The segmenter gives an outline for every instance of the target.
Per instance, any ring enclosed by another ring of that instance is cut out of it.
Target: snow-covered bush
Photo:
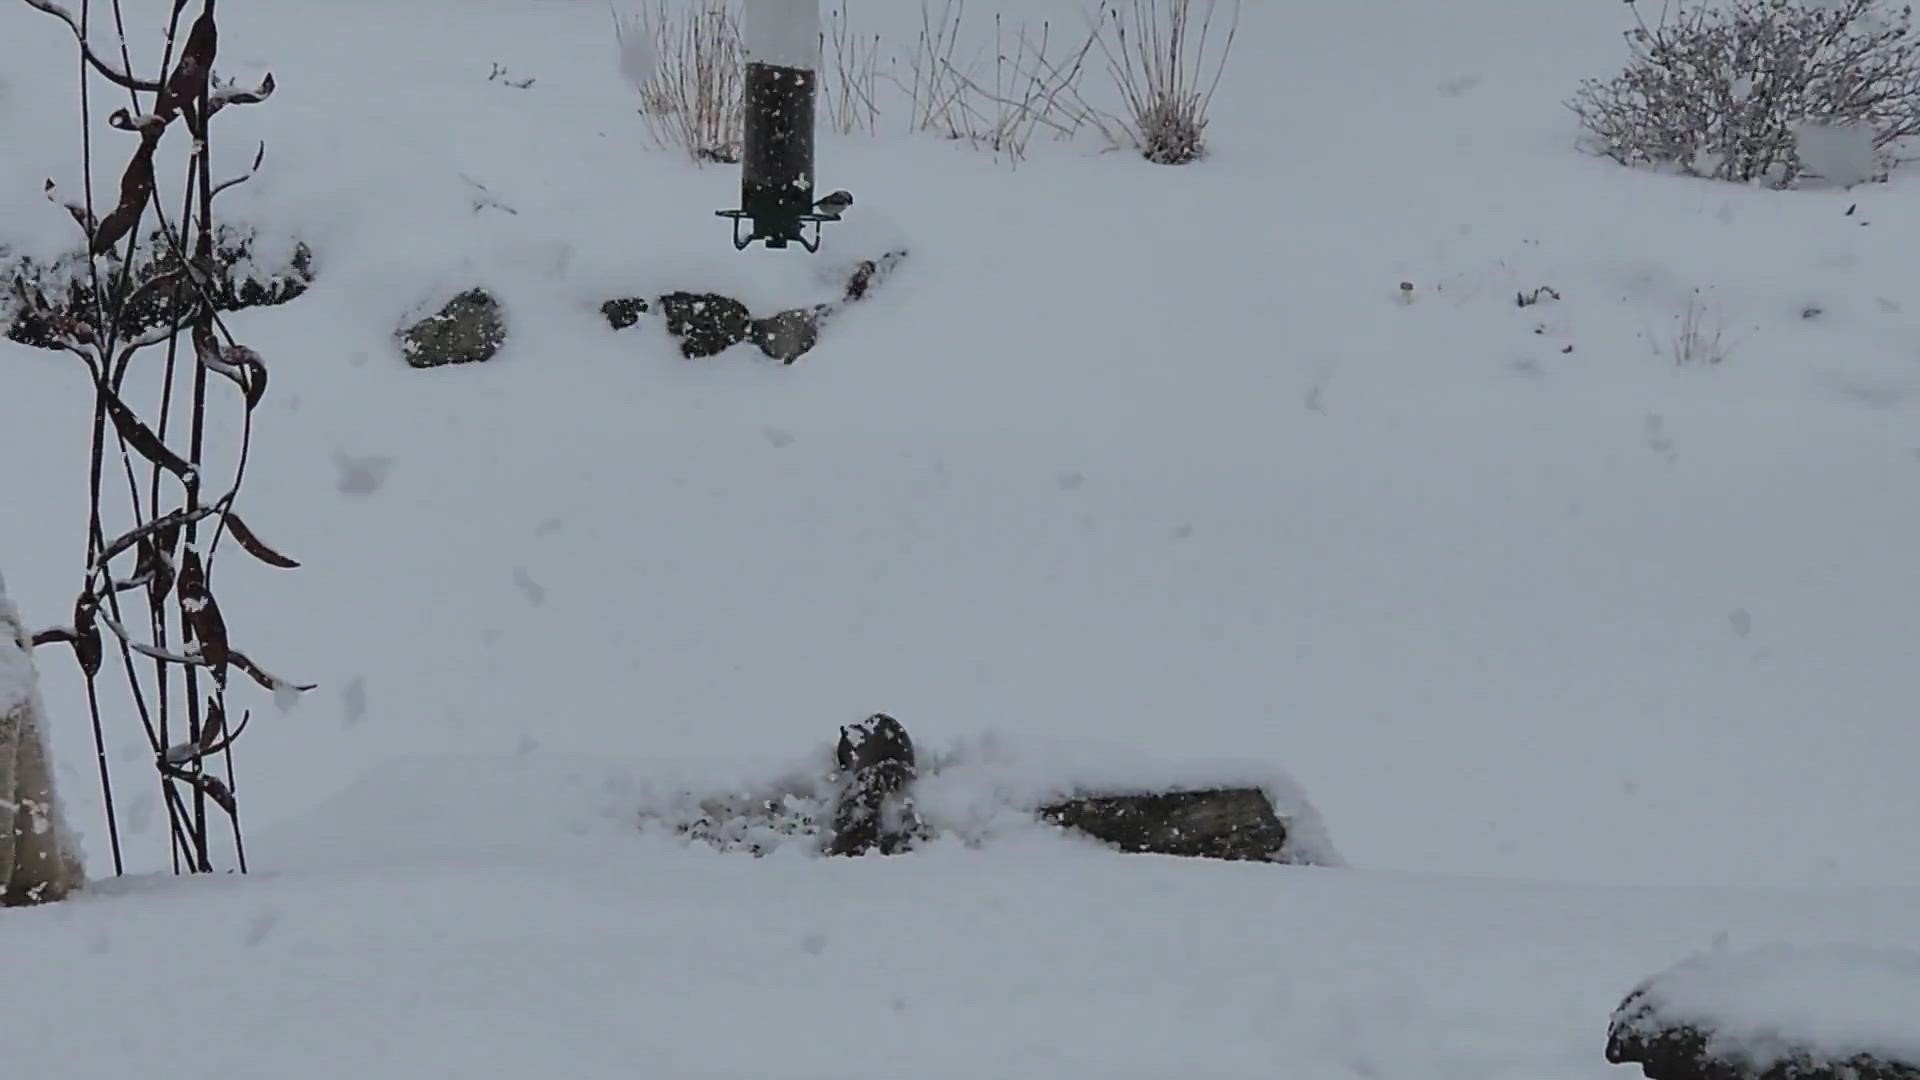
[[[1920,42],[1912,33],[1912,9],[1874,0],[1688,0],[1650,25],[1636,13],[1636,26],[1625,34],[1632,55],[1625,71],[1609,80],[1587,80],[1568,103],[1589,133],[1594,150],[1624,164],[1674,167],[1702,177],[1789,187],[1809,173],[1842,183],[1857,182],[1867,170],[1883,176],[1899,141],[1920,133]]]
[[[1100,28],[1097,39],[1122,100],[1119,133],[1153,163],[1184,165],[1204,156],[1211,103],[1225,69],[1238,28],[1239,0],[1230,0],[1227,12],[1220,12],[1220,0],[1130,0],[1126,4],[1102,2],[1097,13]]]

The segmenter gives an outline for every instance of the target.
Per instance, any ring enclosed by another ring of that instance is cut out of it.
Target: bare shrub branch
[[[852,26],[851,0],[842,0],[828,15],[829,28],[822,33],[823,70],[820,85],[822,118],[830,130],[842,135],[861,133],[872,135],[878,132],[880,63],[879,59],[881,40],[878,35],[857,35]]]
[[[1679,365],[1701,364],[1716,365],[1723,363],[1732,353],[1734,344],[1727,339],[1724,321],[1718,312],[1705,298],[1699,289],[1694,289],[1684,312],[1679,316],[1677,325],[1669,344],[1675,363]]]
[[[641,97],[641,111],[655,144],[663,148],[679,148],[697,163],[738,161],[743,140],[744,58],[738,5],[732,0],[687,0],[682,6],[661,0],[635,17],[615,15],[615,32],[622,59],[622,70]]]
[[[959,49],[966,27],[967,0],[922,0],[922,26],[906,64],[906,77],[887,76],[909,100],[911,131],[929,132],[991,151],[1016,165],[1025,160],[1033,135],[1044,130],[1059,138],[1069,138],[1090,124],[1100,128],[1079,89],[1088,56],[1094,50],[1096,34],[1091,32],[1077,44],[1057,49],[1051,24],[1043,22],[1035,33],[1023,25],[1012,29],[996,14],[992,46],[962,57]]]
[[[1230,0],[1224,13],[1218,0],[1102,0],[1094,15],[1097,42],[1122,102],[1122,111],[1108,128],[1109,136],[1133,145],[1148,161],[1176,166],[1203,158],[1212,103],[1238,33],[1240,0]]]

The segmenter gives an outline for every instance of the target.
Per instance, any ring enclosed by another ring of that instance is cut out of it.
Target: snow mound
[[[924,755],[914,793],[916,807],[934,836],[950,836],[972,847],[1017,833],[1054,828],[1036,818],[1040,807],[1079,796],[1182,792],[1229,787],[1256,788],[1264,792],[1289,834],[1280,862],[1324,866],[1345,866],[1320,815],[1300,785],[1281,769],[1235,761],[1170,762],[1098,742],[1051,740],[991,731]],[[640,785],[647,793],[640,812],[645,824],[722,850],[764,855],[789,847],[818,852],[821,823],[827,821],[838,780],[830,747],[824,745],[805,757],[749,776],[736,771],[721,782],[689,782],[690,772]]]
[[[1789,1059],[1844,1061],[1863,1056],[1884,1060],[1920,1062],[1920,952],[1851,944],[1801,945],[1778,944],[1741,952],[1716,952],[1693,957],[1645,981],[1613,1017],[1614,1037],[1650,1040],[1686,1027],[1706,1036],[1706,1052],[1716,1060],[1744,1063],[1762,1071]]]

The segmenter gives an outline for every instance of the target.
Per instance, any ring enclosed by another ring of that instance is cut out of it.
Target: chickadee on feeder
[[[836,190],[816,202],[813,208],[816,214],[828,220],[838,220],[854,202],[852,194],[845,190]]]
[[[852,195],[839,190],[817,201],[814,196],[815,105],[820,44],[819,0],[746,0],[742,36],[745,55],[744,129],[741,162],[741,207],[716,213],[733,221],[734,246],[742,250],[758,240],[775,249],[796,243],[810,252],[819,250],[822,223],[837,220],[852,203]]]

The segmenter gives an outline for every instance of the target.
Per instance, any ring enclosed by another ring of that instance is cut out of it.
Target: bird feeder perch
[[[745,54],[741,207],[716,213],[733,221],[735,247],[742,250],[759,240],[774,249],[797,243],[811,253],[819,249],[821,224],[837,219],[851,198],[838,191],[823,205],[814,196],[815,105],[820,41],[818,0],[746,0],[742,35]]]

